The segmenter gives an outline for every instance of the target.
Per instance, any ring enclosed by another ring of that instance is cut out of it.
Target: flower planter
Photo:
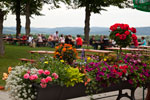
[[[77,84],[73,87],[64,87],[66,86],[62,87],[62,90],[61,95],[59,100],[64,100],[78,97],[84,96],[88,95],[85,93],[86,87],[83,85],[85,84]]]
[[[58,85],[52,85],[48,86],[45,88],[41,88],[41,86],[36,84],[34,84],[34,86],[37,90],[37,96],[36,100],[59,100],[59,98],[61,94],[62,87]]]
[[[66,86],[62,87],[57,85],[52,85],[45,88],[41,88],[40,86],[36,86],[37,90],[38,88],[38,92],[37,99],[35,100],[64,100],[78,97],[87,96],[86,92],[85,94],[86,86],[85,88],[84,84],[77,84],[73,87],[64,87]],[[127,82],[120,82],[122,83],[112,85],[108,87],[99,87],[103,89],[97,93],[103,93],[107,92],[116,91],[118,90],[119,92],[117,100],[121,100],[119,99],[123,97],[127,97],[131,100],[135,100],[134,93],[136,88],[135,88]],[[127,93],[123,94],[122,95],[122,90],[125,89],[130,89],[131,91],[131,95],[130,97]]]

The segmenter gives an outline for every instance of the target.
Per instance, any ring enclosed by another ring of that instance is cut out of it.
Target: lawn
[[[4,85],[6,83],[2,80],[2,76],[3,72],[7,72],[7,68],[10,66],[14,67],[14,66],[18,65],[19,61],[20,63],[19,58],[29,58],[31,57],[31,53],[30,55],[29,51],[34,50],[54,50],[54,48],[46,47],[40,47],[32,48],[28,46],[21,46],[9,45],[5,45],[5,56],[1,57],[0,58],[0,85]]]

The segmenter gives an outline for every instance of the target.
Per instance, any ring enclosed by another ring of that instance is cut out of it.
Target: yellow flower
[[[90,60],[91,58],[92,57],[88,57],[87,60]]]
[[[46,64],[48,64],[48,61],[43,62]]]
[[[105,59],[104,57],[104,61],[107,61],[106,57]]]
[[[3,80],[6,80],[8,78],[8,74],[7,73],[3,73]]]
[[[64,60],[60,60],[60,62],[64,62]]]

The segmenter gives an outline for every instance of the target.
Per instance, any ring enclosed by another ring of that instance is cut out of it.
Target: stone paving
[[[95,95],[93,97],[94,99],[99,100],[116,100],[118,92],[119,91],[114,91],[116,92],[109,92],[101,94]],[[143,89],[142,88],[138,88],[135,93],[135,96],[136,100],[143,100],[142,97],[143,93]],[[0,91],[0,100],[11,100],[8,95],[7,91]],[[71,99],[68,100],[90,100],[90,97],[88,96],[84,97],[77,98]],[[120,99],[122,100],[129,100],[129,99],[124,97],[122,98]],[[124,90],[123,93],[128,92],[126,93],[131,93],[127,90]],[[145,91],[145,98],[146,96],[146,89]],[[97,98],[99,99],[96,99]]]

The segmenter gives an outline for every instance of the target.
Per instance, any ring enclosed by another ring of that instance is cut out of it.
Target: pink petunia
[[[43,69],[39,69],[38,72],[39,76],[40,75],[44,73]]]
[[[38,77],[35,73],[34,75],[31,76],[33,76],[35,80],[39,78]]]
[[[57,75],[53,77],[56,79],[58,79],[59,76]]]
[[[47,75],[51,74],[50,73],[50,71],[46,70],[45,70],[44,74]]]
[[[46,81],[43,77],[41,80],[41,83],[46,83]]]
[[[45,79],[46,83],[53,81],[51,80],[53,79],[49,76]]]
[[[52,73],[52,76],[56,76],[57,74],[56,73]]]
[[[47,86],[47,84],[44,84],[42,83],[40,84],[42,88],[46,88]]]
[[[24,79],[28,79],[30,76],[27,72],[24,76]]]
[[[28,70],[27,73],[30,74],[30,70]]]
[[[33,76],[32,74],[29,78],[30,80],[34,80],[35,78],[34,74]]]

